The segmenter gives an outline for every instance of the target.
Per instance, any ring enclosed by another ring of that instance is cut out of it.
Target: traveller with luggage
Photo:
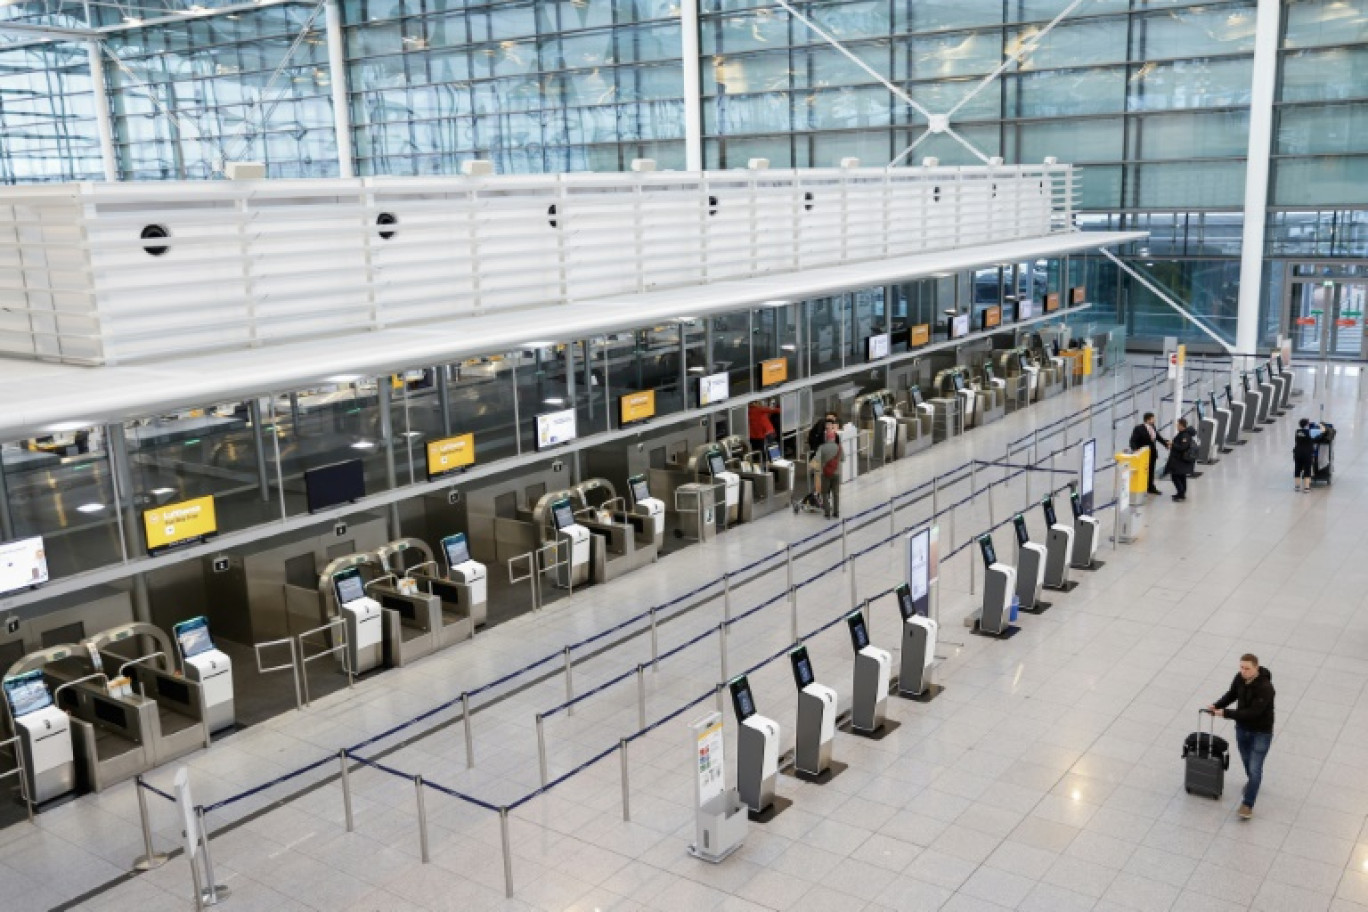
[[[1240,660],[1240,667],[1227,693],[1206,708],[1212,715],[1232,719],[1236,724],[1236,742],[1248,779],[1238,813],[1241,819],[1250,819],[1261,784],[1264,763],[1273,739],[1275,690],[1271,681],[1271,671],[1259,665],[1256,655],[1245,653]]]

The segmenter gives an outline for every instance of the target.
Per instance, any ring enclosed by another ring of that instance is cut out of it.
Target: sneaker
[[[1243,820],[1248,820],[1252,818],[1252,808],[1247,805],[1243,804],[1238,807],[1237,813],[1238,817]]]

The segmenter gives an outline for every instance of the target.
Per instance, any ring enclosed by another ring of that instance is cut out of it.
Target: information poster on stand
[[[715,712],[691,724],[695,737],[696,781],[695,785],[696,806],[701,808],[712,799],[725,793],[724,737],[723,716]]]
[[[1084,442],[1082,449],[1079,495],[1080,504],[1082,511],[1085,515],[1092,515],[1094,504],[1094,479],[1096,460],[1096,439],[1092,438]]]
[[[908,534],[908,558],[907,581],[916,613],[927,617],[929,613],[931,573],[931,531],[929,528]]]

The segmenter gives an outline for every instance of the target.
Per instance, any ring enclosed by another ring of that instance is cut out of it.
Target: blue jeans
[[[1253,808],[1260,788],[1264,763],[1272,741],[1272,734],[1268,733],[1251,731],[1237,724],[1235,731],[1237,745],[1248,780],[1243,796],[1243,805]]]

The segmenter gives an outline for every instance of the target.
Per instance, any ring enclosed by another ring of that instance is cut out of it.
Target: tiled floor
[[[850,767],[824,787],[781,776],[779,792],[794,804],[767,825],[752,825],[742,851],[716,867],[686,855],[692,833],[688,721],[711,708],[711,700],[631,744],[631,823],[622,822],[618,757],[613,755],[511,813],[515,900],[504,900],[498,816],[428,790],[431,864],[420,864],[413,784],[369,768],[352,773],[357,832],[344,833],[341,794],[330,767],[210,815],[218,880],[233,889],[224,909],[406,910],[411,909],[707,909],[1337,910],[1368,909],[1368,701],[1368,618],[1360,617],[1368,565],[1357,565],[1365,505],[1357,374],[1332,377],[1327,417],[1339,425],[1336,485],[1304,496],[1290,489],[1290,418],[1280,421],[1197,478],[1185,505],[1163,500],[1146,508],[1139,543],[1102,552],[1107,563],[1006,643],[970,637],[957,622],[971,607],[968,550],[943,567],[940,608],[945,641],[944,693],[930,705],[889,700],[900,729],[878,743],[837,734],[836,758]],[[823,520],[785,512],[484,635],[475,643],[378,677],[274,723],[240,733],[189,760],[198,800],[209,803],[298,766],[767,554],[822,527]],[[140,850],[131,787],[83,799],[0,833],[0,891],[5,909],[45,909],[118,877]],[[1200,706],[1220,694],[1246,650],[1260,653],[1279,687],[1279,728],[1254,821],[1233,817],[1243,776],[1232,769],[1221,802],[1184,795],[1179,747]],[[459,723],[404,744],[380,743],[384,764],[502,804],[538,785],[534,717],[564,700],[564,680],[556,676],[485,705],[474,717],[477,765],[467,772]],[[1117,388],[1111,377],[866,477],[845,489],[849,516],[971,458],[1000,459],[1006,442]],[[565,773],[637,728],[637,683],[631,677],[545,723],[551,777]],[[645,672],[649,721],[711,688],[721,673],[715,634]],[[189,907],[189,871],[181,859],[100,892],[79,908],[156,911]],[[783,598],[732,629],[728,658],[733,675],[783,647],[790,639],[789,606]],[[799,629],[807,632],[850,609],[850,578],[838,566],[799,593]],[[752,676],[761,712],[780,721],[790,746],[795,696],[786,663],[773,663]],[[650,657],[645,634],[575,666],[575,687],[583,692]],[[819,676],[849,699],[850,651],[840,627],[807,641]],[[959,540],[1026,503],[1020,479],[956,513]],[[662,653],[721,621],[721,593],[659,629]],[[861,557],[854,572],[861,595],[882,591],[897,580],[901,551],[885,546]],[[764,578],[732,587],[735,614],[784,590],[784,562]],[[798,582],[840,562],[840,536],[833,534],[821,548],[794,559]],[[887,598],[873,606],[874,641],[896,651],[894,608]],[[849,535],[855,551],[889,533],[886,511]],[[175,845],[173,809],[153,799],[159,847]],[[896,525],[907,527],[930,513],[930,498],[899,510]],[[1107,450],[1112,415],[1102,414],[1093,425]],[[314,781],[322,785],[277,807],[271,805]],[[967,482],[944,495],[941,505],[968,494]],[[173,771],[161,769],[151,779],[165,788]],[[450,711],[404,735],[451,720]],[[1077,466],[1076,447],[1058,466]]]

